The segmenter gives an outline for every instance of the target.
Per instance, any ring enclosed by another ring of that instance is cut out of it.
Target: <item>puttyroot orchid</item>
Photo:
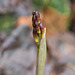
[[[43,75],[45,63],[46,57],[46,36],[45,38],[46,31],[46,27],[45,29],[42,23],[40,18],[40,14],[36,11],[34,10],[32,14],[33,16],[32,17],[33,31],[33,36],[37,46],[37,58],[36,65],[37,63],[36,70],[36,75]]]

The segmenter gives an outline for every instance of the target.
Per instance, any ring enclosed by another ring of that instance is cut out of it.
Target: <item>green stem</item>
[[[38,75],[38,67],[39,55],[39,44],[37,47],[37,56],[36,67],[36,75]]]

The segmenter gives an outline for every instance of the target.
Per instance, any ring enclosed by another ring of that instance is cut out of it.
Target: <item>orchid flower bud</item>
[[[36,20],[36,16],[34,15],[32,18],[32,23],[34,24]]]
[[[39,24],[38,26],[36,26],[37,33],[40,34],[41,32]]]
[[[35,42],[38,42],[39,41],[38,36],[36,30],[37,29],[33,29],[33,35]]]
[[[32,14],[33,14],[33,17],[36,13],[35,9]]]
[[[43,38],[44,31],[44,27],[42,23],[40,23],[40,27],[42,35]]]

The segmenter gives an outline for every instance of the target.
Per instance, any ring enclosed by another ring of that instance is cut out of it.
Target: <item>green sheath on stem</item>
[[[45,64],[46,56],[46,36],[45,38],[46,32],[46,28],[44,28],[45,31],[40,43],[40,44],[39,48],[37,45],[37,62],[36,71],[36,75],[43,75],[44,71]]]

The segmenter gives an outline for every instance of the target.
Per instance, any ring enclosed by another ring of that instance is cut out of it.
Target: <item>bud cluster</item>
[[[41,24],[40,14],[36,11],[34,10],[32,14],[33,15],[32,18],[33,30],[33,34],[35,41],[35,42],[39,42],[39,39],[40,41],[43,36],[44,32],[44,27],[42,23]]]

